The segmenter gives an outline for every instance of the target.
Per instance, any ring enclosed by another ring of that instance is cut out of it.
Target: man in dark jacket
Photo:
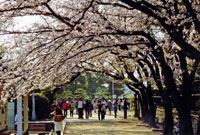
[[[128,107],[127,109],[128,104],[127,99],[126,97],[124,100],[124,119],[127,119],[127,111]]]

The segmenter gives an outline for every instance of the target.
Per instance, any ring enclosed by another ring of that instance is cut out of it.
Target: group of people
[[[101,118],[101,120],[105,119],[106,109],[110,110],[109,111],[109,115],[111,115],[111,111],[114,110],[114,117],[117,118],[117,112],[118,112],[117,110],[121,111],[122,108],[124,111],[124,119],[127,119],[127,111],[129,107],[130,109],[130,104],[129,104],[127,99],[126,98],[122,99],[124,100],[116,98],[114,101],[108,100],[106,100],[103,98],[100,100],[101,99],[97,100],[98,115],[99,121]],[[96,111],[95,109],[94,111]]]
[[[84,109],[85,111],[85,118],[88,119],[90,118],[88,117],[92,117],[92,111],[94,107],[91,101],[87,99],[85,100],[84,100],[80,98],[81,99],[77,100],[77,109],[78,119],[83,119]]]
[[[119,99],[117,98],[112,101],[113,100],[107,100],[104,98],[100,99],[96,99],[92,100],[84,99],[80,98],[80,99],[73,100],[75,99],[65,100],[57,99],[56,101],[56,105],[53,105],[52,109],[56,112],[54,112],[55,117],[57,115],[64,115],[64,117],[67,117],[68,113],[68,109],[70,112],[70,117],[73,117],[75,109],[78,116],[78,119],[84,119],[84,111],[85,113],[85,119],[89,119],[89,117],[92,117],[92,112],[98,113],[98,119],[100,120],[104,120],[105,118],[107,108],[109,110],[109,114],[110,116],[113,109],[114,113],[114,117],[117,118],[117,113],[119,109],[120,112],[122,108],[124,111],[124,119],[127,119],[127,111],[129,107],[130,109],[130,104],[129,104],[127,99],[126,98],[122,99]],[[60,132],[62,127],[62,123],[60,122],[55,122],[55,129],[57,133],[57,135],[60,135]]]
[[[68,109],[70,112],[70,117],[73,117],[74,113],[75,109],[76,111],[76,115],[77,113],[79,117],[77,118],[82,119],[83,119],[84,109],[85,111],[85,118],[88,119],[89,119],[89,115],[91,117],[92,115],[93,105],[91,101],[87,99],[85,100],[84,101],[81,97],[80,99],[75,99],[77,100],[72,99],[68,100],[62,100],[58,99],[56,102],[56,104],[58,107],[59,108],[63,111],[64,116],[67,117],[68,113]]]
[[[67,117],[68,113],[68,109],[70,112],[70,117],[73,117],[75,108],[76,108],[76,105],[74,100],[57,100],[56,105],[62,110],[65,117]]]
[[[126,98],[122,99],[119,99],[117,98],[113,100],[107,100],[104,98],[100,99],[96,99],[92,100],[85,99],[79,98],[81,99],[77,99],[63,100],[59,99],[56,101],[56,105],[62,110],[65,117],[67,117],[68,113],[68,109],[70,112],[70,117],[73,117],[74,112],[76,109],[76,114],[78,114],[78,118],[81,119],[83,119],[84,111],[85,113],[85,119],[89,119],[89,117],[92,117],[92,111],[94,110],[95,114],[96,113],[98,109],[98,119],[100,120],[104,120],[105,118],[106,111],[108,108],[110,116],[113,109],[114,111],[114,116],[116,119],[117,115],[117,110],[121,111],[122,108],[124,111],[124,117],[126,120],[127,116],[127,109],[130,108],[130,104],[128,102]]]

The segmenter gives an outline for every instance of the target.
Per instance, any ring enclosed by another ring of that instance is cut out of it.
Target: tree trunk
[[[141,103],[142,107],[141,105],[142,115],[142,119],[145,123],[149,123],[149,115],[148,102],[146,99],[142,98],[142,105]]]
[[[144,100],[143,102],[141,98],[140,100],[141,110],[141,119],[145,122],[149,121],[148,120],[148,115],[147,117],[148,110],[147,112],[147,107],[145,107],[145,105]]]
[[[163,105],[164,103],[164,108],[165,114],[164,121],[163,125],[164,135],[172,135],[173,133],[173,127],[174,123],[173,118],[172,107],[172,103],[171,103],[168,95],[166,94],[164,99],[162,100],[164,100]]]
[[[149,125],[152,127],[157,128],[155,120],[156,114],[156,106],[153,104],[149,104]]]
[[[152,96],[154,96],[152,94],[152,90],[150,86],[148,89],[147,87],[147,94],[148,102],[149,116],[149,125],[152,127],[157,127],[156,124],[155,120],[156,112],[156,106],[154,104]]]
[[[139,99],[141,106],[142,120],[147,123],[149,122],[149,115],[148,102],[146,93],[144,89],[140,89],[140,93],[142,94],[139,95]]]
[[[198,120],[197,131],[197,135],[200,135],[200,120],[199,118]],[[200,114],[199,117],[200,118]]]
[[[192,79],[188,77],[190,75],[184,75],[183,78],[183,83],[181,89],[182,95],[180,105],[178,106],[177,107],[179,118],[179,123],[180,135],[193,135],[193,131],[191,115],[191,106],[193,105],[192,100],[192,92],[193,90]],[[183,65],[184,64],[186,63],[182,62],[182,67],[183,66],[182,68],[186,66],[187,65]]]
[[[134,104],[135,108],[134,112],[135,110],[135,113],[134,117],[139,117],[139,112],[138,114],[139,110],[138,112],[139,106],[138,108],[139,101],[138,103],[139,98],[138,100],[138,94],[135,94]]]
[[[141,109],[142,113],[142,120],[146,123],[150,122],[149,121],[149,112],[146,107],[143,106]]]
[[[141,119],[141,114],[142,110],[141,112],[143,104],[141,100],[141,96],[142,95],[138,94],[137,106],[138,110],[137,109],[138,113],[137,111],[138,117],[138,119]]]
[[[191,113],[190,106],[189,108],[187,104],[183,104],[178,107],[181,109],[178,109],[179,123],[180,135],[193,135],[193,130],[192,126]]]

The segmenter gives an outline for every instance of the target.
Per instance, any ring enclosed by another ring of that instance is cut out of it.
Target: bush
[[[36,118],[39,120],[49,118],[50,112],[50,105],[48,100],[49,99],[39,93],[36,93],[35,96],[35,104]],[[29,117],[31,120],[32,112],[32,95],[30,95],[29,98]]]

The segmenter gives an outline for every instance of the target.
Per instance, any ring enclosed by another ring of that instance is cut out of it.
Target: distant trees
[[[111,84],[109,78],[100,73],[85,72],[79,76],[73,81],[72,82],[62,86],[60,90],[56,92],[56,97],[59,98],[67,99],[72,98],[82,98],[80,97],[87,98],[91,98],[89,99],[95,98],[95,96],[110,98],[111,98],[111,92],[110,94],[111,89],[110,84]],[[122,90],[121,86],[115,86],[115,90],[116,89],[118,88]],[[122,94],[124,92],[122,92],[118,94]]]
[[[62,92],[58,91],[58,93],[56,93],[55,97],[61,99],[73,99],[75,97],[73,93],[71,92],[73,91],[67,90],[63,90]]]
[[[86,92],[87,91],[81,88],[79,88],[75,90],[74,95],[75,93],[74,97],[77,98],[88,98],[88,96]]]
[[[104,97],[104,98],[108,99],[112,98],[112,96],[109,92],[109,89],[105,87],[100,89],[99,89],[96,91],[97,92],[93,94],[100,98]]]

